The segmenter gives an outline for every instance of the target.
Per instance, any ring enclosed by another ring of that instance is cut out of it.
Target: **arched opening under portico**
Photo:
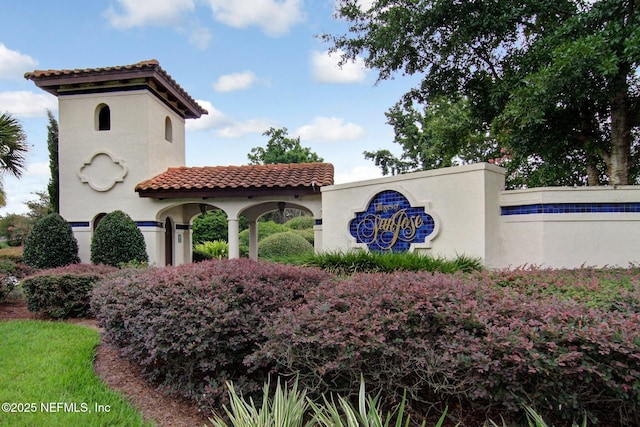
[[[173,223],[170,217],[167,217],[164,224],[165,232],[165,266],[173,265],[174,249],[174,230]]]
[[[170,254],[175,264],[191,263],[193,242],[192,229],[193,221],[200,215],[212,210],[221,209],[227,216],[227,222],[229,253],[230,258],[240,258],[239,221],[241,216],[247,217],[249,228],[249,257],[258,258],[258,221],[260,217],[268,213],[282,209],[291,208],[299,209],[310,214],[315,219],[314,234],[315,247],[318,252],[321,248],[321,201],[319,197],[309,197],[299,200],[293,197],[271,198],[232,198],[213,200],[185,199],[166,207],[157,213],[156,220],[164,225],[164,237],[158,250],[157,258],[164,260],[167,266]],[[168,229],[170,221],[173,225],[172,229]]]
[[[191,224],[196,216],[211,209],[222,209],[227,215],[229,258],[240,257],[239,220],[243,214],[249,221],[250,238],[249,251],[251,258],[257,258],[257,219],[266,213],[287,208],[303,209],[314,217],[314,244],[316,251],[322,251],[322,215],[321,186],[333,185],[333,165],[324,163],[294,164],[256,165],[219,167],[171,168],[166,172],[140,184],[135,188],[140,197],[149,198],[158,206],[156,221],[162,224],[169,215],[175,223],[175,249],[174,258],[176,264],[191,262],[192,252]],[[150,237],[147,242],[155,240],[157,248],[155,259],[163,259],[168,247],[164,239]]]
[[[288,208],[300,209],[314,217],[314,212],[308,207],[294,202],[274,201],[267,201],[262,203],[256,204],[248,207],[240,212],[248,219],[249,231],[249,258],[258,259],[258,248],[259,232],[258,221],[260,217],[271,212],[278,211],[282,212]],[[314,240],[322,238],[319,236],[314,236]]]

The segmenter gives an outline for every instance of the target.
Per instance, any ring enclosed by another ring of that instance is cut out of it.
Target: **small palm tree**
[[[28,149],[26,142],[26,136],[19,121],[13,117],[8,113],[2,113],[0,116],[0,176],[6,172],[16,177],[20,177],[26,167],[26,153]],[[6,203],[5,193],[0,180],[0,206],[4,206]]]

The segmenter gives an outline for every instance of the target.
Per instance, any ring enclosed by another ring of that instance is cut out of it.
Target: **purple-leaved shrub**
[[[628,303],[623,310],[605,310],[553,292],[535,292],[530,287],[512,286],[508,280],[514,272],[481,272],[466,276],[406,272],[390,274],[362,274],[320,286],[310,291],[303,304],[283,310],[269,331],[268,341],[252,357],[255,361],[276,359],[280,374],[299,374],[300,385],[315,393],[355,391],[362,373],[368,390],[379,391],[389,407],[398,403],[404,389],[408,390],[412,413],[425,414],[430,407],[447,402],[451,405],[462,402],[466,409],[477,414],[512,415],[522,411],[523,405],[534,407],[547,418],[566,423],[566,419],[580,420],[586,412],[592,421],[605,420],[636,426],[640,421],[640,315]],[[566,272],[556,272],[556,282]]]
[[[318,269],[310,269],[244,259],[215,260],[175,267],[125,271],[104,281],[95,289],[92,302],[99,324],[105,328],[106,338],[121,348],[123,355],[142,367],[143,372],[150,380],[168,387],[204,405],[218,405],[226,398],[225,381],[232,380],[236,388],[245,394],[260,393],[264,383],[277,366],[271,359],[264,358],[254,363],[245,359],[256,351],[266,340],[265,331],[277,317],[280,310],[288,308],[292,309],[303,303],[308,292],[332,278],[329,274]]]

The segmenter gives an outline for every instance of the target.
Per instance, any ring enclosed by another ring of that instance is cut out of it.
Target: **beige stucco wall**
[[[450,257],[460,254],[477,257],[490,265],[496,263],[495,254],[498,244],[495,239],[499,226],[499,212],[498,199],[500,191],[504,189],[504,169],[488,164],[476,164],[407,174],[327,187],[322,189],[323,205],[323,251],[345,251],[364,246],[357,243],[349,232],[349,223],[355,216],[357,212],[365,211],[373,197],[380,192],[387,190],[394,190],[403,194],[410,202],[412,206],[421,206],[436,219],[436,234],[428,248],[415,245],[410,249],[429,253],[435,256],[445,256]]]
[[[558,204],[640,203],[640,186],[570,188],[560,187],[504,191],[504,170],[485,163],[417,173],[333,186],[323,189],[323,249],[330,251],[346,251],[367,246],[356,243],[347,228],[357,212],[365,211],[370,201],[377,193],[387,190],[395,190],[404,194],[411,202],[412,206],[423,206],[438,218],[439,228],[429,248],[412,248],[438,256],[453,257],[459,254],[480,258],[488,268],[514,268],[528,265],[546,268],[566,268],[618,266],[626,267],[631,263],[640,263],[640,212],[615,213],[560,213],[501,215],[501,207]]]
[[[68,221],[91,221],[94,215],[123,208],[135,221],[146,221],[154,219],[149,217],[149,200],[131,204],[132,199],[139,198],[133,189],[140,182],[165,171],[168,166],[183,166],[185,162],[184,131],[184,120],[146,91],[133,91],[102,94],[59,96],[60,127],[59,132],[59,145],[61,193],[61,214]],[[95,130],[95,108],[102,103],[108,104],[111,112],[111,128],[108,132]],[[173,143],[164,140],[165,119],[169,115],[173,125]],[[105,189],[112,183],[113,187]]]
[[[89,227],[75,226],[74,232],[79,244],[81,262],[89,262],[93,221],[98,214],[121,210],[127,213],[135,221],[162,221],[156,216],[157,208],[151,199],[140,199],[134,189],[138,183],[165,171],[169,167],[185,166],[185,123],[183,119],[145,89],[137,91],[74,95],[59,96],[60,213],[69,223],[89,223]],[[145,237],[150,258],[158,263],[164,253],[164,229],[154,226],[140,227]],[[96,108],[102,104],[109,105],[111,116],[111,128],[107,131],[96,130]],[[165,118],[170,117],[172,125],[172,142],[165,140]]]
[[[516,267],[528,264],[542,267],[565,268],[577,268],[584,265],[597,267],[614,266],[628,267],[630,263],[640,263],[640,213],[551,213],[501,216],[500,238],[501,244],[497,265],[505,267]],[[640,186],[622,186],[620,187],[588,187],[574,188],[560,187],[505,191],[500,194],[500,206],[517,206],[541,204],[570,203],[588,203],[592,204],[615,203],[640,203]]]

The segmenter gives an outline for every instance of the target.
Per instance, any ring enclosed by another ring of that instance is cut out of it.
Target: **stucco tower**
[[[144,233],[148,248],[158,247],[156,240],[162,238],[162,224],[157,224],[157,218],[147,218],[153,201],[139,197],[135,190],[137,184],[168,169],[185,165],[185,120],[208,113],[200,106],[161,68],[155,59],[127,66],[87,69],[33,71],[25,74],[25,78],[31,80],[40,88],[56,96],[59,103],[59,159],[60,181],[60,213],[72,226],[79,243],[81,262],[90,262],[90,240],[97,223],[107,213],[120,209],[131,216]]]

